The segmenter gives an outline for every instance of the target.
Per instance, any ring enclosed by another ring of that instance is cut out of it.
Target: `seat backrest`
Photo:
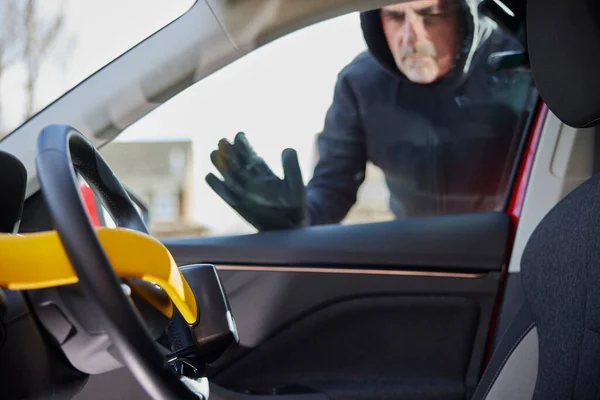
[[[530,238],[521,262],[522,282],[539,338],[539,356],[538,373],[534,399],[597,399],[600,392],[600,175],[596,175],[572,192],[547,214]]]
[[[505,333],[474,395],[474,399],[496,400],[505,399],[517,400],[540,399],[598,399],[600,393],[600,174],[594,176],[569,194],[545,216],[530,238],[522,258],[521,273],[526,302]]]
[[[526,302],[500,342],[474,396],[474,399],[496,400],[503,399],[523,400],[528,399],[600,399],[600,175],[596,175],[571,192],[545,216],[530,238],[521,261],[521,273]],[[527,21],[528,50],[535,82],[540,94],[552,112],[565,123],[574,127],[594,126],[600,124],[600,0],[528,0]]]

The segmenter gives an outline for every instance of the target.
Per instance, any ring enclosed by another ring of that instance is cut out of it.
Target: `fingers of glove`
[[[284,179],[289,188],[291,193],[296,196],[301,196],[304,192],[304,185],[300,168],[298,160],[297,152],[293,149],[287,148],[282,153],[282,163],[284,175]]]
[[[219,141],[218,147],[218,151],[230,165],[230,169],[240,169],[244,167],[247,162],[247,155],[242,153],[233,145],[226,140],[224,139]]]
[[[239,197],[227,186],[227,184],[220,180],[213,174],[209,173],[205,178],[207,183],[222,199],[244,219],[255,227],[259,231],[263,229],[261,223],[255,219],[253,210],[246,209]]]
[[[221,140],[216,151],[211,152],[211,156],[210,157],[213,164],[217,169],[220,172],[231,169],[235,168],[234,161],[231,157],[230,153],[224,144],[223,145],[224,140]]]
[[[233,208],[236,209],[240,204],[238,196],[229,188],[225,182],[221,181],[218,177],[211,173],[206,175],[205,180],[212,190],[216,193]]]
[[[274,175],[269,167],[263,159],[257,154],[249,143],[244,133],[242,131],[236,135],[233,146],[237,151],[238,159],[242,167],[240,171],[241,177],[246,181],[248,180],[259,179],[267,177],[271,177]]]
[[[233,145],[240,154],[249,158],[256,154],[254,150],[248,141],[246,136],[244,132],[240,132],[235,136]]]
[[[260,178],[273,175],[272,171],[266,163],[255,151],[249,143],[244,133],[241,132],[236,135],[234,142],[234,146],[240,156],[242,165],[244,168],[245,179],[249,179]]]
[[[230,166],[231,173],[240,181],[246,182],[263,176],[271,171],[262,158],[257,155],[245,139],[245,135],[242,133],[237,135],[233,145],[224,140],[219,145],[219,151],[225,155]]]
[[[213,151],[210,156],[212,163],[223,177],[226,182],[237,189],[236,191],[242,190],[244,182],[244,179],[239,168],[236,163],[232,165],[227,157],[223,156],[223,153],[217,151]]]

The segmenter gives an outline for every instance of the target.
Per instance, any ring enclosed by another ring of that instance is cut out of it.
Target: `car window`
[[[477,32],[467,32],[463,18],[474,10],[431,6],[439,0],[421,0],[363,14],[363,25],[380,29],[378,34],[363,34],[360,14],[354,13],[316,24],[283,37],[255,51],[187,89],[134,124],[101,151],[122,181],[148,203],[153,234],[162,237],[233,234],[320,224],[354,224],[415,217],[502,210],[522,139],[537,98],[530,73],[518,68],[498,68],[498,54],[519,54],[522,47],[487,18],[479,17]]]
[[[64,0],[1,0],[0,5],[0,139],[53,101],[133,46],[183,14],[196,0],[132,0],[122,1],[112,0],[94,1]]]

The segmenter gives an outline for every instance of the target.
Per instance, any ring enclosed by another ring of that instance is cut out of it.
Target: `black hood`
[[[463,82],[468,75],[477,50],[483,45],[490,36],[496,26],[492,20],[479,14],[478,9],[479,0],[447,0],[455,2],[459,9],[459,25],[462,29],[457,40],[460,40],[459,50],[452,68],[448,73],[428,86],[441,85],[457,85]],[[360,13],[363,35],[370,53],[388,71],[399,78],[408,80],[398,68],[386,40],[383,30],[380,9]]]

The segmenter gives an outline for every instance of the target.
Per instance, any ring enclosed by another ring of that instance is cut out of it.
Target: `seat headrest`
[[[528,0],[527,11],[527,31],[529,55],[534,79],[541,96],[553,113],[566,124],[575,127],[593,126],[600,123],[600,0]]]

